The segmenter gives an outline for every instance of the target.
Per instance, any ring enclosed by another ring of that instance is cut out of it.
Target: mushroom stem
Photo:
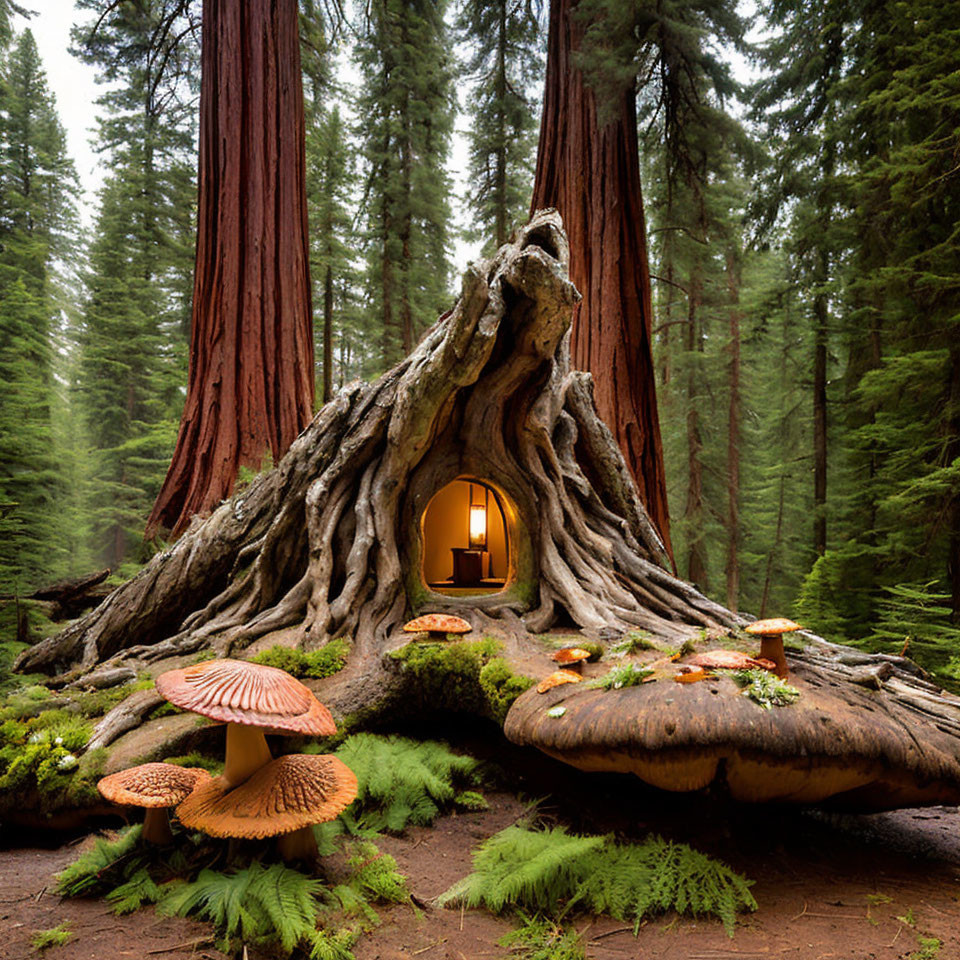
[[[776,664],[775,673],[782,679],[786,679],[788,675],[788,669],[784,651],[782,636],[778,635],[761,635],[760,658],[772,661]]]
[[[167,808],[163,807],[146,808],[141,837],[145,842],[158,845],[165,845],[173,842],[173,836],[170,826]]]
[[[234,723],[227,724],[225,766],[222,778],[228,789],[238,786],[273,759],[266,741],[262,728]]]
[[[279,853],[284,861],[301,860],[307,862],[314,862],[320,857],[314,833],[311,826],[306,826],[297,830],[278,836],[277,845]]]

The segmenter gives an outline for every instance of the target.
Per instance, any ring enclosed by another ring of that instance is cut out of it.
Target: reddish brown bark
[[[573,62],[583,40],[584,26],[571,14],[576,0],[551,0],[546,83],[532,209],[556,207],[562,216],[570,244],[570,277],[584,298],[574,315],[571,346],[574,366],[593,373],[597,408],[618,441],[642,499],[672,558],[667,500],[651,347],[652,304],[639,168],[634,87],[622,89],[609,121],[600,126],[597,98]]]
[[[268,452],[277,462],[312,417],[314,388],[305,186],[304,121],[296,0],[205,0],[203,7],[198,226],[188,393],[172,463],[147,525],[148,538],[163,526],[178,536],[193,515],[207,511],[229,493],[240,465],[259,468]]]

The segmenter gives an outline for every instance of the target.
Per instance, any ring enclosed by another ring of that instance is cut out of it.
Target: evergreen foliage
[[[196,42],[189,27],[189,11],[157,0],[113,6],[104,12],[98,0],[80,0],[78,8],[92,12],[92,19],[74,27],[75,55],[97,68],[110,87],[100,98],[99,148],[109,159],[110,173],[101,192],[81,320],[76,336],[80,351],[75,388],[91,447],[86,492],[93,541],[98,559],[115,567],[127,560],[143,560],[142,528],[164,477],[174,444],[183,401],[194,257],[194,118],[192,106],[199,77]]]
[[[364,14],[356,53],[364,80],[358,108],[363,121],[361,132],[366,171],[364,214],[367,224],[365,298],[380,338],[377,373],[404,357],[448,305],[450,272],[448,251],[451,189],[446,168],[455,103],[449,38],[445,22],[446,3],[442,0],[372,0]]]
[[[596,914],[606,913],[620,920],[633,921],[636,928],[647,915],[673,910],[683,914],[717,916],[732,937],[737,912],[758,907],[749,889],[752,883],[725,865],[683,845],[652,837],[639,844],[619,843],[608,837],[575,836],[562,827],[538,830],[514,825],[483,842],[473,854],[473,872],[441,896],[441,903],[460,901],[471,907],[483,906],[496,913],[518,910],[554,917],[563,903],[562,916],[575,906]]]
[[[428,825],[443,811],[460,806],[471,809],[477,806],[477,794],[462,790],[476,782],[478,762],[472,757],[455,754],[444,744],[434,741],[416,741],[396,736],[383,737],[362,732],[348,738],[338,750],[336,755],[357,775],[358,789],[356,799],[347,811],[361,830],[401,832],[409,825]]]
[[[529,94],[543,66],[539,48],[538,22],[532,4],[506,0],[467,0],[458,11],[457,26],[460,38],[470,45],[470,54],[461,71],[473,82],[466,107],[472,121],[469,136],[469,161],[471,226],[467,232],[470,239],[486,241],[483,254],[489,255],[507,240],[512,229],[528,217],[531,191],[537,120]]]
[[[0,593],[21,594],[71,569],[72,563],[63,541],[70,517],[63,508],[64,483],[58,464],[59,446],[54,421],[57,403],[55,346],[59,328],[64,268],[68,268],[73,256],[71,233],[76,224],[75,208],[76,174],[66,153],[65,138],[30,29],[15,36],[8,32],[0,41],[0,382],[4,383],[0,398]],[[23,640],[19,628],[12,634]]]

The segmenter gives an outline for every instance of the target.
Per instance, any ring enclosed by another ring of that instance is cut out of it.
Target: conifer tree
[[[5,20],[0,35],[0,298],[0,452],[0,590],[12,593],[56,576],[68,562],[59,537],[63,516],[59,500],[62,489],[54,446],[53,340],[59,302],[57,266],[71,259],[71,233],[76,223],[73,201],[76,177],[65,148],[65,139],[31,31],[25,30],[14,39]]]
[[[366,163],[365,212],[367,223],[366,298],[372,318],[380,332],[380,368],[389,366],[410,351],[425,329],[434,322],[449,300],[450,266],[448,252],[451,189],[445,166],[449,150],[454,104],[450,43],[444,22],[445,0],[371,0],[357,51],[363,76],[359,112],[363,120],[363,152]]]
[[[471,116],[469,173],[470,183],[469,205],[473,220],[470,235],[472,239],[485,239],[488,252],[506,242],[511,228],[527,216],[532,188],[536,119],[528,93],[542,67],[538,49],[539,31],[536,16],[531,4],[522,0],[468,0],[459,12],[457,23],[460,37],[470,45],[471,54],[463,67],[464,74],[475,83],[468,100],[468,110]]]
[[[196,57],[188,16],[172,22],[162,0],[119,5],[101,19],[98,0],[83,0],[82,6],[95,12],[96,17],[74,29],[77,56],[96,66],[112,86],[98,101],[106,112],[100,124],[99,146],[111,169],[102,191],[86,284],[86,295],[77,337],[79,347],[76,392],[86,422],[91,448],[87,493],[93,543],[98,559],[115,567],[127,560],[142,559],[142,527],[161,483],[173,445],[183,397],[193,249],[193,126],[190,77]]]
[[[335,330],[342,337],[356,307],[354,286],[356,282],[353,253],[349,244],[353,220],[350,210],[355,174],[349,148],[346,125],[342,122],[339,104],[328,107],[320,106],[308,116],[306,140],[308,199],[308,213],[311,225],[311,276],[314,284],[315,324],[321,378],[317,395],[324,404],[332,398],[334,387],[334,348]]]

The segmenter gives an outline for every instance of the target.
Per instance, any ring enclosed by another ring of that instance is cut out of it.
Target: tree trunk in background
[[[593,373],[597,409],[617,440],[635,480],[641,498],[672,559],[669,518],[651,346],[651,294],[638,159],[635,92],[632,85],[622,91],[611,120],[600,127],[597,99],[574,64],[585,30],[572,14],[575,0],[551,0],[546,81],[532,208],[556,207],[560,213],[570,242],[570,278],[584,298],[574,314],[571,347],[574,366]]]
[[[729,347],[730,355],[729,368],[728,454],[727,458],[728,478],[727,552],[725,572],[727,605],[733,612],[738,609],[739,580],[740,576],[738,549],[739,525],[740,461],[739,453],[740,441],[740,326],[740,265],[735,252],[732,248],[728,250],[726,266],[728,289],[730,299],[729,318]]]
[[[703,346],[698,327],[702,302],[702,259],[699,252],[691,274],[688,301],[688,322],[686,327],[687,397],[686,421],[688,448],[688,478],[687,497],[684,514],[688,528],[688,562],[687,577],[706,592],[708,579],[703,520],[703,469],[700,455],[702,448],[698,402],[698,395],[701,372],[693,360],[694,352],[702,352]]]
[[[333,361],[333,302],[334,296],[332,268],[328,262],[325,273],[324,286],[323,343],[323,369],[322,402],[327,403],[332,399],[333,393],[332,367]],[[331,253],[328,249],[328,258]]]
[[[952,495],[947,508],[947,514],[949,526],[949,537],[947,567],[947,577],[950,585],[952,618],[953,624],[960,624],[960,498]],[[946,449],[947,462],[954,462],[960,455],[960,348],[955,343],[950,350],[950,362],[947,400],[951,414],[948,421],[950,434]]]
[[[827,531],[826,508],[827,480],[827,401],[826,397],[828,317],[827,294],[819,291],[814,300],[815,333],[813,401],[814,485],[814,546],[818,556],[823,555],[826,549]],[[822,261],[819,273],[819,283],[825,283],[827,278],[826,256],[821,254]]]
[[[312,417],[314,389],[311,295],[309,279],[305,183],[304,118],[296,0],[204,0],[203,13],[198,232],[188,392],[173,461],[146,527],[148,538],[163,528],[180,535],[194,514],[208,511],[228,495],[240,465],[259,469],[268,452],[276,463]]]

